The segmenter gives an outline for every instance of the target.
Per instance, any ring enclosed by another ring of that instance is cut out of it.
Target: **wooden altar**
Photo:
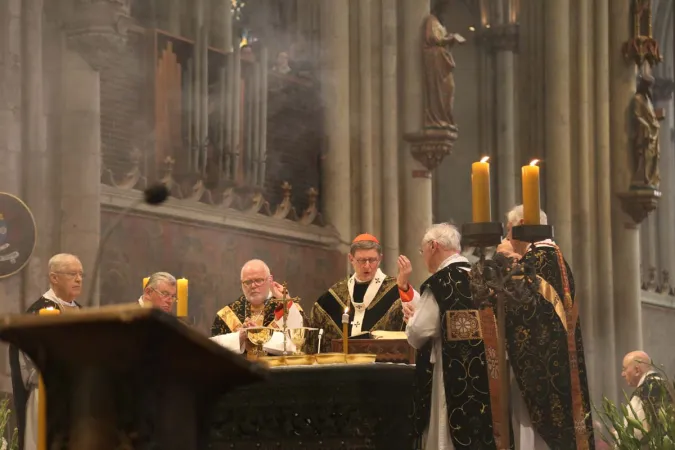
[[[213,406],[222,394],[238,386],[265,379],[268,373],[264,368],[226,350],[172,316],[155,309],[143,309],[136,305],[86,310],[73,314],[53,316],[24,315],[3,317],[0,321],[0,339],[13,344],[31,357],[43,375],[48,397],[48,449],[53,450],[86,450],[147,449],[180,450],[208,448]]]

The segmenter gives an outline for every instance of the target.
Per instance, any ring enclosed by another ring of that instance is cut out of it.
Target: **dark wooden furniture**
[[[361,365],[341,365],[278,367],[270,369],[270,377],[267,383],[253,385],[234,390],[223,397],[216,409],[212,425],[210,449],[217,450],[334,450],[356,449],[363,450],[407,450],[413,448],[414,440],[413,436],[412,405],[414,367],[409,365],[372,363]]]
[[[224,349],[172,316],[155,309],[143,309],[136,306],[115,306],[56,316],[12,316],[0,318],[0,339],[13,344],[31,357],[43,375],[48,395],[48,449],[53,450],[106,450],[129,449],[196,450],[208,448],[213,406],[222,394],[236,387],[264,379],[268,371]]]
[[[407,340],[401,339],[349,339],[349,353],[368,353],[377,355],[376,362],[387,362],[413,364],[415,363],[415,349],[408,344]],[[334,352],[342,352],[343,346],[342,340],[338,339],[331,340],[331,350]]]

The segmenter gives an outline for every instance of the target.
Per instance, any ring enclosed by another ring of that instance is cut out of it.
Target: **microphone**
[[[98,276],[102,254],[106,244],[112,233],[126,216],[139,205],[143,203],[151,205],[158,205],[166,201],[169,195],[169,191],[165,184],[161,183],[157,183],[144,190],[143,197],[133,202],[127,207],[121,211],[115,219],[106,230],[99,242],[99,245],[92,272],[94,281],[88,296],[85,306],[89,308],[92,304],[98,283]]]

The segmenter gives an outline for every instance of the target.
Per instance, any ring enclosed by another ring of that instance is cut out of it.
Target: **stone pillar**
[[[371,115],[371,143],[373,151],[372,165],[373,189],[373,231],[381,240],[383,231],[382,180],[383,155],[382,146],[382,73],[382,2],[379,0],[372,2],[370,31],[371,35],[371,49],[370,53],[371,63],[371,96],[372,100]],[[384,273],[395,273],[396,267],[385,267],[389,272]]]
[[[550,222],[555,226],[555,239],[568,260],[572,261],[572,200],[570,195],[571,187],[570,79],[570,0],[547,0],[544,7],[546,32],[544,61],[546,94],[545,101],[545,127],[546,149],[545,159],[546,195],[546,207]]]
[[[100,185],[101,163],[100,106],[100,88],[99,73],[90,66],[77,52],[65,49],[63,58],[62,95],[61,161],[60,165],[61,179],[61,251],[79,256],[85,269],[91,273],[99,244],[100,232]],[[94,279],[86,279],[85,283],[84,298],[88,298],[89,292],[96,283]],[[98,295],[95,295],[93,305],[98,305]]]
[[[22,116],[23,199],[33,213],[37,227],[38,239],[32,256],[24,271],[24,282],[23,299],[27,306],[42,295],[48,286],[48,260],[52,256],[54,223],[53,198],[49,195],[52,191],[51,172],[54,168],[46,153],[45,117],[43,91],[43,0],[23,0],[21,17],[22,45],[22,97],[23,103]]]
[[[492,47],[495,51],[496,69],[495,77],[497,106],[496,153],[496,160],[498,171],[498,190],[499,218],[504,217],[507,212],[516,205],[516,180],[520,179],[516,172],[515,155],[515,89],[515,75],[514,52],[516,48],[518,36],[516,27],[509,23],[507,13],[504,8],[503,2],[497,2],[496,6],[497,14],[497,24],[488,29],[491,33]]]
[[[423,121],[423,68],[421,63],[422,29],[425,17],[430,13],[430,5],[428,0],[402,0],[400,4],[402,6],[400,15],[402,36],[401,45],[402,89],[402,107],[403,113],[402,124],[404,133],[417,133],[422,129]],[[418,251],[420,242],[426,229],[432,224],[432,184],[431,177],[425,167],[413,158],[409,145],[405,145],[401,161],[402,166],[401,175],[404,183],[403,190],[403,216],[404,232],[402,245],[404,254],[410,258],[414,268],[411,283],[417,287],[428,276],[421,256]]]
[[[655,107],[665,110],[666,117],[661,123],[659,139],[661,154],[661,158],[659,166],[661,179],[660,189],[662,195],[656,215],[658,234],[658,244],[656,248],[658,256],[659,278],[660,283],[662,271],[667,271],[670,277],[675,276],[675,258],[672,254],[675,250],[675,221],[673,216],[675,203],[674,180],[673,168],[675,164],[675,149],[671,137],[671,109],[673,89],[673,79],[657,78],[654,89]]]
[[[168,9],[167,20],[167,31],[172,34],[176,36],[180,36],[181,32],[181,0],[167,0],[166,3],[166,8]]]
[[[625,61],[621,49],[623,44],[630,39],[630,2],[609,0],[609,27],[610,83],[611,177],[612,193],[611,206],[613,267],[618,268],[613,274],[616,335],[616,354],[618,363],[627,352],[642,348],[641,292],[640,288],[639,247],[639,233],[636,223],[623,209],[619,195],[629,190],[632,174],[632,155],[627,117],[636,85],[636,69],[634,63]],[[624,387],[622,382],[618,387]]]
[[[350,183],[349,62],[349,0],[323,0],[321,4],[322,28],[322,94],[327,106],[325,110],[325,144],[322,171],[323,185],[322,194],[323,210],[328,222],[334,226],[344,244],[342,250],[346,252],[350,237],[351,218]]]
[[[613,264],[612,257],[611,181],[610,120],[610,100],[609,77],[610,72],[609,55],[609,23],[608,0],[593,0],[594,58],[593,74],[594,72],[593,100],[594,128],[593,132],[596,157],[595,176],[597,199],[594,206],[597,211],[595,257],[595,263],[597,299],[595,303],[594,326],[594,334],[595,348],[603,350],[596,353],[596,367],[602,368],[602,372],[616,368],[615,349]],[[617,400],[616,379],[612,376],[603,375],[602,380],[603,391],[591,393],[597,405],[604,394],[613,400]],[[612,53],[619,50],[612,47]]]
[[[399,242],[399,188],[398,141],[399,137],[398,128],[398,84],[397,62],[398,58],[397,35],[397,0],[382,0],[382,27],[381,31],[382,55],[382,156],[383,232],[384,265],[389,274],[394,274],[397,267],[397,259],[400,253]]]
[[[372,76],[371,53],[372,49],[371,28],[371,11],[372,5],[371,0],[358,0],[358,11],[359,45],[358,49],[359,59],[359,78],[360,82],[359,105],[359,142],[361,165],[361,232],[374,233],[374,192],[373,175],[374,169],[373,162],[372,121],[373,123],[372,112],[371,81]]]
[[[657,237],[656,232],[656,225],[658,213],[658,209],[657,211],[644,219],[639,229],[640,251],[640,260],[645,280],[648,282],[650,281],[650,273],[655,270],[658,274],[657,251],[657,245],[656,241]]]
[[[576,299],[580,307],[580,315],[584,340],[586,362],[588,366],[590,390],[595,393],[600,385],[596,381],[593,321],[596,294],[594,283],[596,277],[593,263],[595,227],[595,208],[592,204],[596,198],[595,186],[592,182],[594,177],[595,159],[594,145],[592,145],[593,109],[591,85],[593,81],[592,74],[592,4],[587,0],[573,0],[573,19],[578,25],[573,44],[576,49],[576,60],[571,66],[576,69],[573,75],[575,79],[573,97],[575,110],[572,114],[574,130],[573,157],[577,170],[572,180],[572,190],[574,197],[572,214],[575,249],[572,262],[575,277]]]
[[[0,3],[0,60],[0,162],[0,192],[4,192],[22,198],[22,134],[21,129],[22,107],[22,83],[21,18],[21,0],[5,0]],[[0,280],[0,298],[4,299],[0,304],[0,313],[17,313],[25,309],[21,301],[23,272]],[[6,358],[2,357],[0,365],[4,368]],[[7,367],[2,373],[10,373]]]

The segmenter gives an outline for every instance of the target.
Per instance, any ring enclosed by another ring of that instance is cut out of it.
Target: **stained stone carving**
[[[632,61],[638,66],[642,66],[646,61],[651,67],[661,62],[663,58],[660,53],[658,43],[653,37],[652,16],[652,0],[630,0],[632,17],[631,21],[632,29],[632,39],[623,44],[622,52],[626,60]]]
[[[652,102],[652,89],[655,80],[651,75],[645,74],[639,78],[637,90],[633,98],[632,107],[634,164],[635,171],[631,184],[631,188],[649,188],[657,190],[660,184],[659,165],[660,154],[659,135],[660,129],[659,118]]]
[[[519,33],[519,28],[518,24],[512,23],[507,24],[501,24],[493,25],[489,28],[483,28],[479,33],[477,37],[479,43],[485,47],[488,51],[493,52],[509,51],[514,53],[518,53]]]
[[[131,0],[71,0],[69,7],[65,9],[62,17],[68,45],[83,56],[95,69],[99,69],[104,61],[110,57],[112,53],[117,53],[125,48],[127,41],[127,33],[132,20],[130,16]]]
[[[456,64],[450,49],[456,44],[461,44],[465,42],[464,38],[458,34],[449,34],[435,15],[430,15],[425,19],[422,49],[424,70],[423,87],[424,96],[423,129],[418,132],[405,134],[404,139],[410,143],[412,156],[418,161],[430,172],[440,165],[444,158],[451,153],[454,143],[458,137],[458,131],[453,112],[453,104],[455,87],[453,73]]]

